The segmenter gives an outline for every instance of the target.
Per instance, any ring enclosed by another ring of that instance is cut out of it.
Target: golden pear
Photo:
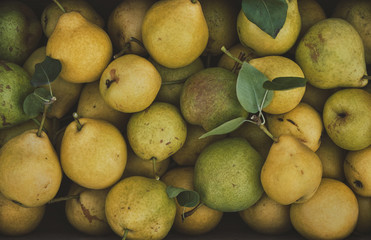
[[[356,197],[352,190],[346,185],[344,183],[334,179],[323,178],[315,194],[307,201],[303,203],[296,203],[291,205],[290,210],[290,219],[295,230],[306,239],[344,239],[352,233],[356,226],[359,210]]]
[[[355,232],[359,233],[368,234],[371,232],[371,197],[363,197],[357,194],[356,193],[357,202],[358,200],[359,212],[358,219],[356,227]]]
[[[81,186],[92,189],[102,189],[110,187],[120,179],[124,171],[127,158],[127,148],[125,139],[119,130],[110,123],[103,120],[88,118],[80,118],[79,123],[76,121],[71,122],[65,130],[61,144],[60,157],[62,168],[67,177]]]
[[[98,80],[111,59],[112,55],[112,43],[107,33],[101,28],[90,22],[78,12],[74,11],[61,15],[56,26],[54,31],[47,41],[46,50],[46,55],[59,60],[63,66],[59,76],[66,81],[77,83],[81,83],[92,82]]]
[[[161,0],[153,4],[147,12],[143,20],[142,29],[142,35],[143,43],[149,54],[155,61],[164,66],[170,68],[176,68],[183,67],[190,64],[204,52],[209,38],[208,27],[199,1],[195,0]]]
[[[60,187],[62,179],[62,171],[58,157],[46,133],[42,131],[39,137],[37,134],[38,129],[33,129],[24,132],[8,141],[0,150],[0,192],[7,198],[17,202],[26,207],[38,207],[43,205],[55,197]]]
[[[278,139],[278,141],[273,143],[266,160],[262,168],[260,178],[265,192],[270,198],[283,205],[287,205],[299,202],[304,202],[311,198],[316,191],[322,179],[322,166],[319,157],[308,147],[295,137],[291,135],[281,135]]]
[[[191,211],[195,208],[191,207],[182,207],[176,202],[177,204],[175,220],[174,219],[173,227],[177,232],[188,235],[197,235],[204,234],[213,230],[220,222],[224,213],[210,208],[205,205],[202,205],[195,210],[192,215],[186,216],[183,221],[182,215],[187,212]],[[161,179],[166,185],[184,189],[189,190],[194,190],[193,183],[194,171],[194,167],[178,167],[170,170],[163,175]]]
[[[246,61],[248,62],[252,59],[257,57],[257,56],[252,49],[244,46],[241,43],[237,43],[228,49],[231,55],[241,60],[242,61]],[[223,54],[218,61],[217,65],[218,67],[222,67],[235,73],[238,74],[239,71],[241,67],[241,65],[232,59],[232,58],[225,54]]]
[[[273,38],[262,30],[255,24],[248,20],[244,13],[241,9],[238,15],[237,22],[237,31],[240,41],[243,45],[251,48],[260,56],[277,55],[281,55],[285,53],[293,46],[297,39],[301,28],[301,20],[298,8],[297,0],[285,0],[288,5],[287,14],[285,22],[283,26],[280,30],[275,38]]]

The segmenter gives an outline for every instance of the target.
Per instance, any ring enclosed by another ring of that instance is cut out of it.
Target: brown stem
[[[121,51],[120,51],[112,57],[114,58],[112,59],[115,59],[123,55],[131,48],[131,44],[130,42],[126,42],[124,46]]]
[[[72,199],[79,199],[80,196],[78,195],[66,195],[68,196],[53,199],[48,202],[48,204],[56,203],[59,202],[66,201]]]
[[[189,217],[190,216],[197,210],[202,206],[203,206],[203,204],[201,201],[199,204],[189,211],[184,213],[183,215],[182,213],[182,222],[184,222],[185,218]]]
[[[134,42],[138,44],[143,48],[145,48],[144,44],[142,43],[144,42],[142,42],[136,38],[132,37],[130,37],[130,41]]]
[[[77,125],[78,132],[79,131],[82,129],[82,124],[80,123],[78,114],[75,112],[73,113],[73,117]]]

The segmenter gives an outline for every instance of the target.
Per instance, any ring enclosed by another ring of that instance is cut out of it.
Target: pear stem
[[[157,161],[156,157],[152,157],[151,159],[153,164],[153,174],[156,180],[159,180],[160,178],[156,173],[156,169],[157,171],[156,166],[156,161]]]
[[[136,38],[134,37],[130,37],[130,41],[134,42],[138,44],[143,48],[145,49],[145,47],[143,43],[144,42],[142,42]]]
[[[264,131],[264,133],[266,133],[274,142],[278,142],[278,139],[271,134],[264,124],[260,124],[259,127],[260,129]]]
[[[39,128],[37,132],[37,136],[40,137],[41,137],[41,135],[43,130],[43,126],[45,122],[48,108],[49,108],[50,104],[45,104],[44,107],[44,109],[41,122],[39,126]]]
[[[66,201],[72,199],[79,199],[80,196],[78,195],[66,195],[68,196],[53,199],[48,202],[48,204],[51,204],[59,202]]]
[[[73,114],[73,117],[77,125],[78,132],[79,131],[82,129],[82,125],[80,121],[79,122],[79,117],[77,113],[75,111]]]
[[[112,57],[114,58],[112,59],[115,59],[125,54],[131,47],[131,43],[129,42],[125,43],[125,44],[121,51],[120,51]]]
[[[182,222],[184,222],[185,218],[189,217],[190,216],[197,210],[202,206],[205,205],[201,202],[199,203],[198,204],[198,205],[194,207],[194,208],[189,211],[182,214]]]
[[[165,85],[178,84],[184,83],[187,79],[186,77],[185,79],[181,79],[172,81],[162,81],[161,85]]]
[[[194,4],[197,3],[197,0],[192,0],[190,1]]]
[[[53,0],[54,3],[58,5],[57,6],[64,12],[62,13],[66,13],[66,11],[62,5],[56,0]]]
[[[362,79],[364,79],[371,80],[371,76],[367,75],[364,75]]]
[[[221,51],[225,53],[227,56],[231,58],[238,63],[242,65],[243,63],[240,59],[232,55],[225,47],[226,46],[222,46],[221,49]]]
[[[129,229],[124,229],[124,233],[122,239],[122,240],[126,240],[127,235],[129,231]]]

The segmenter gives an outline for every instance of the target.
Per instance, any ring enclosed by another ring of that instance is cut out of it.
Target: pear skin
[[[370,212],[371,206],[371,197],[363,197],[357,194],[356,193],[356,197],[358,202],[359,210],[359,214],[357,223],[355,231],[359,233],[368,234],[371,232],[371,210]]]

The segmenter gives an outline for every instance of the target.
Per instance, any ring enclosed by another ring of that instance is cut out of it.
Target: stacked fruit
[[[264,234],[281,234],[293,230],[307,239],[343,239],[354,233],[369,234],[371,230],[371,98],[367,69],[371,62],[371,2],[366,0],[338,0],[328,13],[316,0],[134,0],[88,2],[84,0],[55,0],[45,2],[38,17],[29,1],[0,1],[0,234],[13,236],[24,235],[33,232],[43,218],[47,204],[65,200],[66,217],[72,226],[83,233],[94,235],[113,233],[128,239],[164,239],[171,229],[183,234],[197,235],[214,231],[226,212],[236,212],[249,228]],[[97,7],[108,10],[104,16]],[[68,188],[64,195],[63,182]]]

